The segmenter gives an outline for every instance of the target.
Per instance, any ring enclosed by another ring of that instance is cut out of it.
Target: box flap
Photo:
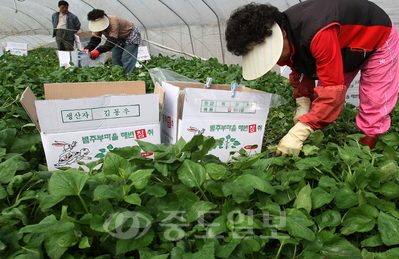
[[[70,132],[110,128],[123,127],[159,123],[159,113],[158,94],[143,94],[139,95],[105,95],[98,97],[70,99],[48,100],[35,100],[37,115],[42,133],[51,133]]]
[[[165,93],[164,89],[158,84],[160,83],[155,83],[154,92],[155,94],[156,92],[159,96],[159,102],[161,109],[162,109],[164,105]]]
[[[177,116],[178,102],[178,98],[180,90],[180,88],[173,85],[164,81],[162,83],[162,87],[165,92],[164,101],[164,111],[165,111],[172,116]]]
[[[74,34],[80,37],[81,38],[90,37],[94,36],[93,35],[91,31],[87,31],[87,32],[76,33]]]
[[[36,126],[40,133],[40,126],[38,121],[37,110],[36,112],[35,102],[37,99],[33,92],[32,91],[28,86],[23,93],[20,99],[20,102],[32,121]]]
[[[146,94],[145,81],[116,81],[114,82],[91,82],[69,83],[58,83],[44,84],[44,89],[46,100],[57,99],[81,98],[90,97],[96,97],[104,95],[109,95],[124,94],[128,95],[139,94]]]
[[[187,88],[191,88],[208,89],[226,90],[230,90],[231,88],[231,86],[230,85],[220,84],[211,84],[209,88],[207,88],[205,84],[198,83],[180,82],[168,81],[167,83],[179,88],[181,90],[183,90]],[[237,87],[237,91],[243,91],[243,88],[245,88],[245,86],[239,85]]]

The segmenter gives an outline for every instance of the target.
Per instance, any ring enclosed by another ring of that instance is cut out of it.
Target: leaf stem
[[[89,211],[83,199],[79,193],[78,195],[77,195],[82,204],[82,206],[83,206],[86,213],[87,213],[88,215]]]
[[[281,255],[282,248],[284,245],[285,244],[281,245],[280,246],[279,248],[276,256],[275,259],[279,259],[280,257],[280,253]]]
[[[201,193],[201,194],[208,203],[209,201],[209,199],[208,198],[200,186],[197,186],[197,187]]]

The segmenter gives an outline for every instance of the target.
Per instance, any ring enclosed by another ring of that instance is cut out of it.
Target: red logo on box
[[[153,155],[155,153],[145,152],[141,152],[141,156],[144,157],[148,157]]]
[[[255,149],[259,148],[258,147],[258,145],[256,144],[252,144],[254,145],[248,145],[244,146],[244,149],[250,150]]]
[[[253,125],[249,125],[248,128],[248,132],[251,133],[255,133],[256,131],[256,124],[251,124]]]
[[[137,130],[135,131],[136,139],[140,139],[145,138],[147,137],[146,130],[144,129],[140,129],[142,130]]]
[[[167,126],[168,128],[172,128],[172,120],[170,116],[168,116],[167,119]]]

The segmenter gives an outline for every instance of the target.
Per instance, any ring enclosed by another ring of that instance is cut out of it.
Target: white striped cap
[[[262,76],[268,72],[278,61],[281,56],[283,48],[283,37],[282,32],[280,28],[276,22],[272,28],[272,35],[266,38],[264,42],[260,44],[254,46],[253,49],[246,54],[242,56],[242,66],[243,70],[242,72],[244,79],[249,80],[253,80],[258,78]]]

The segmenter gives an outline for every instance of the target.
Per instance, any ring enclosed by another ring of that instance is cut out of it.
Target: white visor
[[[88,26],[89,30],[93,32],[97,32],[105,30],[109,25],[109,20],[107,16],[103,16],[102,18],[97,19],[93,21],[89,21]]]
[[[264,42],[260,44],[254,46],[253,49],[246,54],[242,56],[242,66],[243,70],[242,72],[244,79],[249,80],[253,80],[258,78],[262,76],[268,72],[278,61],[281,56],[283,48],[283,37],[282,32],[280,28],[276,22],[272,28],[272,35],[266,38]]]

